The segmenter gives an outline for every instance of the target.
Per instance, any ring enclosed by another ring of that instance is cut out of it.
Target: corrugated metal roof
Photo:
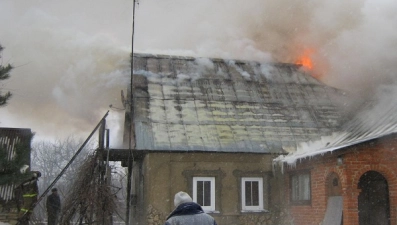
[[[30,129],[22,128],[0,128],[0,142],[1,150],[6,150],[7,160],[9,161],[13,160],[17,154],[15,146],[23,142],[30,144],[32,133]],[[17,185],[13,183],[8,183],[10,184],[0,185],[0,200],[7,202],[14,198],[14,189]],[[5,168],[0,168],[0,180],[2,174],[6,173]],[[30,154],[26,160],[26,164],[30,166]]]
[[[298,65],[290,64],[267,64],[255,62],[216,59],[134,54],[134,88],[133,92],[134,118],[136,141],[136,150],[184,150],[238,152],[279,153],[296,150],[297,143],[319,138],[320,136],[329,134],[341,125],[341,114],[337,106],[337,101],[346,98],[341,91],[327,86],[300,70]]]
[[[341,149],[389,135],[397,132],[397,100],[395,97],[397,93],[397,88],[393,86],[374,96],[374,98],[369,100],[358,109],[356,115],[343,126],[335,133],[329,136],[324,136],[320,139],[316,141],[305,143],[301,143],[302,147],[296,152],[287,156],[281,157],[277,160],[290,163],[291,164],[295,163],[297,159],[309,157]]]

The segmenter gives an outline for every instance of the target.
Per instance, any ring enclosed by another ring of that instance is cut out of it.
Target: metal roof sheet
[[[9,161],[14,159],[17,153],[15,146],[20,143],[25,142],[29,142],[29,146],[32,134],[31,129],[21,128],[0,128],[0,146],[1,146],[0,150],[6,151],[6,159]],[[0,185],[0,200],[7,202],[14,198],[14,189],[17,185],[13,183],[8,184]],[[5,172],[4,168],[0,168],[0,180],[1,178],[1,174]],[[30,158],[28,158],[24,161],[30,165]]]
[[[397,109],[397,100],[395,97],[397,93],[396,87],[393,86],[387,90],[387,94],[377,95],[363,104],[360,108],[356,110],[357,113],[336,132],[329,136],[324,136],[320,139],[312,142],[302,143],[298,151],[286,156],[279,157],[276,161],[287,162],[290,164],[294,164],[299,159],[326,153],[341,149],[375,139],[397,133],[397,117],[396,113]]]
[[[341,125],[341,113],[337,105],[337,100],[347,97],[340,91],[327,86],[300,70],[298,65],[290,64],[266,64],[255,62],[187,57],[134,54],[133,96],[136,149],[141,150],[192,150],[234,152],[282,153],[296,150],[297,143],[319,138],[320,136],[329,134]]]

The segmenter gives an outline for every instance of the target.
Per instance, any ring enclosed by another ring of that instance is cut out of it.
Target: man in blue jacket
[[[185,192],[178,192],[175,196],[174,200],[174,204],[176,208],[174,210],[167,218],[165,225],[217,225],[217,224],[213,217],[205,213],[200,205],[194,202],[190,196]]]

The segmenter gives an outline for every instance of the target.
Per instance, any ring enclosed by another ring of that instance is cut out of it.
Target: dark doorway
[[[362,175],[359,181],[358,187],[361,191],[358,197],[359,223],[359,225],[371,225],[375,224],[380,225],[390,225],[390,218],[389,195],[388,184],[384,176],[379,173],[375,171],[369,171]]]

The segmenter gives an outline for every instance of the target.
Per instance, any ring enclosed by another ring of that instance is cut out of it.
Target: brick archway
[[[351,186],[357,193],[356,206],[357,212],[359,211],[358,206],[358,200],[361,190],[359,187],[359,182],[361,177],[365,174],[370,171],[373,171],[378,173],[384,177],[387,182],[388,186],[389,201],[390,207],[397,204],[397,190],[396,183],[397,185],[397,180],[395,172],[384,165],[374,164],[376,165],[369,165],[365,167],[358,169],[356,174],[355,172],[351,179]],[[395,210],[391,210],[390,213],[390,224],[395,224],[396,222],[396,214]]]
[[[364,167],[357,170],[357,173],[354,174],[356,175],[352,177],[352,181],[356,183],[352,185],[358,188],[358,181],[362,175],[369,171],[374,171],[378,172],[383,175],[386,179],[388,181],[389,185],[396,184],[397,179],[396,175],[393,170],[390,170],[387,166],[381,165],[369,165],[368,167]]]

